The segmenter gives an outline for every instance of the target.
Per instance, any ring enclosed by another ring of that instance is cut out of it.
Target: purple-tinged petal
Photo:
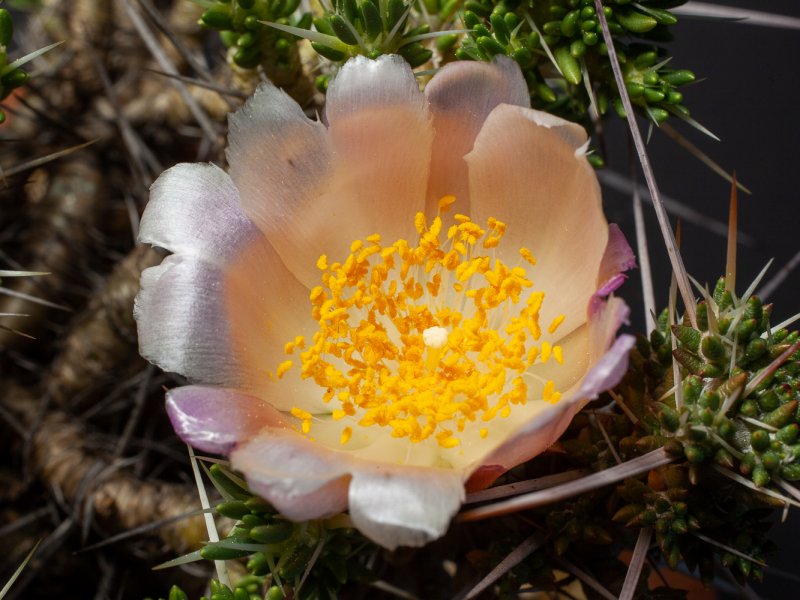
[[[482,461],[482,465],[476,468],[468,483],[470,489],[479,489],[478,485],[490,485],[493,480],[490,476],[502,474],[496,467],[507,470],[543,452],[558,440],[576,414],[590,401],[598,397],[600,393],[613,387],[619,383],[627,370],[629,353],[635,343],[635,337],[625,334],[615,339],[618,329],[628,319],[629,309],[621,299],[612,297],[608,302],[602,304],[590,318],[587,332],[578,332],[582,338],[588,336],[588,355],[590,367],[582,380],[565,392],[563,398],[555,405],[541,412],[511,435]]]
[[[635,336],[625,334],[618,337],[611,348],[597,361],[584,379],[579,390],[573,394],[575,398],[581,397],[587,400],[595,399],[602,392],[612,388],[620,382],[627,371],[629,354],[635,344]]]
[[[626,271],[636,268],[637,264],[635,256],[623,233],[616,224],[609,224],[609,239],[600,266],[597,279],[598,289],[595,296],[605,297],[617,289],[627,278]]]
[[[257,435],[262,428],[286,426],[282,415],[263,400],[234,390],[196,386],[184,386],[167,392],[166,405],[167,413],[176,432],[183,441],[192,446],[206,452],[225,454],[231,451],[235,445]]]
[[[501,104],[509,104],[530,107],[530,98],[527,85],[517,64],[506,56],[499,56],[491,63],[464,61],[458,61],[447,64],[441,69],[425,88],[425,95],[429,102],[433,118],[434,138],[428,187],[428,214],[436,214],[436,204],[443,195],[456,195],[458,211],[466,214],[469,209],[469,189],[466,164],[463,158],[472,148],[475,140],[486,118],[495,107]]]
[[[349,491],[349,511],[355,525],[362,533],[375,542],[391,550],[401,546],[421,546],[440,537],[446,532],[451,519],[463,502],[465,494],[460,471],[432,468],[401,467],[387,464],[368,463],[359,465],[354,469]]]
[[[471,491],[490,485],[500,475],[507,470],[543,452],[558,440],[569,425],[575,415],[591,400],[595,398],[602,392],[619,383],[627,369],[629,353],[635,343],[635,337],[628,335],[619,336],[611,348],[589,371],[578,389],[520,429],[483,460],[484,464],[475,471],[467,484]]]
[[[164,172],[151,187],[150,198],[141,220],[139,235],[139,241],[159,246],[177,254],[198,257],[218,265],[223,264],[237,253],[242,247],[258,242],[263,236],[244,214],[239,203],[239,193],[227,173],[212,164],[179,164]]]
[[[286,430],[269,429],[249,441],[238,446],[231,455],[232,467],[245,474],[250,489],[263,497],[289,519],[297,521],[327,517],[345,510],[347,506],[347,490],[349,479],[349,463],[339,454],[312,442],[292,431]]]
[[[567,335],[585,322],[587,304],[596,290],[597,273],[608,241],[608,226],[602,211],[600,191],[594,171],[585,158],[582,149],[587,137],[582,128],[545,113],[510,105],[500,105],[491,112],[466,159],[468,165],[471,200],[470,218],[481,224],[494,217],[508,224],[501,246],[514,250],[526,246],[538,261],[535,267],[527,269],[536,289],[546,293],[539,317],[544,329],[560,314],[566,317],[558,331],[559,336]]]

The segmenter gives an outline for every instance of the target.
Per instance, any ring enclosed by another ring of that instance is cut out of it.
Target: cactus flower
[[[373,60],[359,57],[345,64],[329,88],[324,120],[311,120],[284,92],[265,84],[229,121],[228,173],[211,164],[180,164],[168,170],[155,182],[141,225],[140,240],[170,250],[171,256],[143,273],[135,308],[142,356],[167,370],[185,375],[191,384],[168,392],[167,411],[180,438],[200,450],[227,455],[252,488],[291,520],[310,520],[346,511],[365,536],[386,547],[421,545],[442,535],[469,490],[487,486],[506,470],[546,450],[561,435],[576,412],[623,376],[633,338],[616,335],[628,308],[611,294],[633,263],[633,255],[618,229],[604,219],[597,180],[585,157],[587,138],[581,127],[531,109],[526,85],[516,64],[502,57],[491,64],[460,62],[444,66],[421,91],[411,69],[396,55]]]

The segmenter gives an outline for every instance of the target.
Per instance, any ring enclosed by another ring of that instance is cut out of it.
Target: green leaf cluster
[[[624,112],[608,57],[608,49],[603,40],[600,21],[593,0],[468,0],[464,5],[463,21],[470,34],[456,51],[456,57],[463,60],[489,60],[498,55],[506,55],[518,62],[527,80],[535,107],[591,127],[590,107],[603,116],[611,109],[624,118]],[[666,51],[661,44],[672,38],[669,28],[678,21],[668,9],[684,2],[651,0],[633,3],[628,0],[604,0],[604,12],[622,68],[627,90],[635,107],[656,124],[665,122],[671,114],[687,120],[690,116],[679,88],[694,81],[695,75],[689,70],[672,68]]]
[[[239,68],[250,69],[265,63],[273,64],[280,68],[290,68],[297,50],[296,43],[299,38],[291,34],[270,27],[264,24],[269,22],[308,30],[311,25],[311,14],[307,12],[298,12],[301,0],[220,0],[215,2],[204,11],[200,19],[201,26],[219,31],[223,42],[231,50],[231,59]]]
[[[0,100],[7,98],[14,90],[27,82],[29,78],[29,74],[8,60],[7,50],[13,38],[14,28],[12,17],[8,10],[4,8],[0,8]],[[4,112],[0,109],[0,123],[4,122],[6,117]]]

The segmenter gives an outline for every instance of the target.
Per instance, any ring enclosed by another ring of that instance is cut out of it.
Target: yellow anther
[[[440,212],[446,212],[455,202],[457,198],[453,195],[445,195],[439,199],[438,204],[438,208]]]
[[[550,401],[554,393],[555,388],[555,384],[552,380],[548,380],[545,385],[543,391],[543,399],[546,401]]]
[[[313,417],[310,413],[298,407],[293,407],[290,412],[291,415],[299,419],[304,420],[309,420]]]
[[[555,332],[565,319],[565,314],[561,314],[556,317],[552,321],[548,328],[548,332],[551,334],[555,333]]]
[[[362,262],[366,260],[370,256],[381,251],[380,246],[371,246],[366,248],[365,248],[360,251],[357,258],[357,262]]]
[[[527,365],[531,365],[535,362],[538,355],[538,349],[536,346],[532,346],[529,350],[528,352],[527,359]]]
[[[276,371],[276,376],[280,379],[289,371],[293,364],[293,361],[289,360],[286,360],[279,365]]]
[[[523,259],[531,265],[535,266],[537,261],[529,249],[524,247],[520,248],[519,252]]]
[[[346,426],[342,431],[340,441],[341,445],[345,445],[352,437],[352,427]]]
[[[350,248],[350,252],[352,253],[356,253],[363,248],[363,241],[359,240],[354,240],[351,244]]]
[[[550,343],[546,341],[542,343],[540,359],[542,363],[546,363],[550,358],[552,354],[552,347]]]
[[[479,432],[481,439],[485,439],[488,435],[489,432],[487,428],[481,428]]]
[[[422,212],[415,213],[414,222],[415,228],[419,235],[421,235],[426,232],[427,226],[425,216]]]
[[[552,347],[553,356],[559,364],[563,364],[564,360],[562,346],[556,345]]]
[[[452,431],[446,430],[436,436],[437,441],[440,446],[444,448],[454,448],[460,444],[460,440],[452,436]]]
[[[304,434],[308,434],[310,430],[312,415],[306,411],[297,407],[293,407],[290,412],[293,416],[301,420],[301,430]]]
[[[324,271],[328,269],[327,256],[323,254],[318,259],[316,263],[317,268]]]
[[[312,289],[309,296],[310,301],[315,305],[317,304],[317,301],[324,297],[325,293],[321,286],[317,286]]]
[[[483,243],[483,247],[489,249],[498,247],[501,239],[499,236],[493,236],[485,239]]]

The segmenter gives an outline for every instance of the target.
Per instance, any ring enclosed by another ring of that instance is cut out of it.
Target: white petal
[[[319,273],[314,264],[322,253],[334,260],[344,261],[352,241],[378,232],[390,241],[413,234],[413,215],[424,207],[432,134],[428,112],[410,68],[398,57],[385,56],[374,62],[361,57],[347,63],[329,89],[326,112],[330,128],[327,132],[322,124],[310,121],[290,98],[272,86],[262,86],[248,103],[230,118],[230,146],[228,154],[232,177],[240,191],[244,210],[268,238],[290,270],[308,287],[319,283]]]
[[[464,489],[460,471],[429,468],[399,467],[392,465],[362,465],[354,471],[349,490],[349,508],[354,524],[367,537],[384,547],[394,549],[400,546],[421,546],[442,536],[446,531],[452,517],[464,501]]]
[[[598,271],[608,238],[608,228],[602,211],[599,186],[593,170],[584,157],[575,157],[575,150],[587,137],[579,126],[536,111],[502,104],[490,114],[476,140],[473,151],[467,157],[472,204],[471,217],[482,224],[490,215],[507,223],[508,227],[500,246],[503,259],[512,262],[521,246],[529,248],[539,263],[527,269],[536,289],[546,292],[540,318],[544,330],[559,313],[567,317],[558,330],[558,336],[564,336],[585,322],[588,302],[595,290]]]
[[[142,274],[140,291],[136,299],[134,311],[138,326],[140,355],[168,371],[183,374],[191,380],[234,386],[240,382],[236,358],[229,346],[230,330],[223,304],[219,273],[207,263],[175,255],[167,257],[159,266],[146,269]]]
[[[188,256],[196,256],[216,264],[222,264],[244,246],[250,245],[263,237],[261,233],[244,214],[239,203],[239,194],[229,176],[214,164],[179,164],[165,171],[151,187],[149,200],[141,220],[139,235],[139,241],[152,244]]]
[[[285,270],[277,257],[266,252],[263,244],[256,244],[238,254],[236,262],[219,267],[198,259],[172,255],[160,265],[146,270],[142,274],[140,292],[136,299],[134,313],[138,323],[140,354],[167,371],[184,374],[191,382],[237,388],[266,399],[280,411],[297,406],[313,411],[323,407],[318,386],[289,373],[278,383],[273,376],[279,364],[288,358],[283,352],[285,343],[294,340],[297,335],[311,335],[315,325],[308,308],[307,292]]]
[[[491,63],[468,61],[458,61],[447,64],[435,75],[424,90],[430,105],[435,133],[428,190],[429,214],[436,212],[436,203],[443,195],[456,195],[458,212],[469,214],[469,191],[466,162],[462,159],[472,148],[476,137],[488,115],[497,106],[504,103],[530,108],[530,99],[527,85],[516,62],[504,56],[499,56]]]

